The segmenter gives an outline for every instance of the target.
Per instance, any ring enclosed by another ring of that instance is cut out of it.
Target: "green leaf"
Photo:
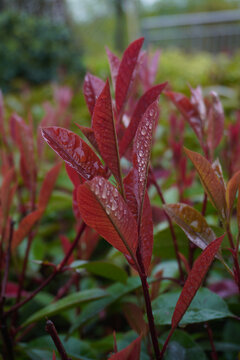
[[[63,335],[59,335],[61,341],[68,355],[71,359],[88,360],[97,359],[97,354],[90,344],[85,341],[81,340],[71,337],[68,339]],[[51,359],[52,351],[55,347],[52,340],[50,336],[42,336],[38,338],[27,343],[21,343],[20,345],[29,356],[32,360],[42,360]],[[50,356],[47,356],[48,351],[50,354]]]
[[[232,349],[225,349],[225,354],[226,360],[233,360],[237,359],[237,355],[240,350],[239,336],[240,332],[240,323],[232,319],[230,319],[224,326],[222,333],[223,334],[221,343],[222,347],[224,343],[231,343],[232,347]],[[234,349],[234,345],[239,347],[237,348]]]
[[[45,317],[51,316],[58,313],[73,307],[75,307],[82,303],[101,298],[107,295],[105,291],[100,289],[89,289],[91,290],[86,290],[71,294],[59,300],[55,303],[53,303],[36,312],[22,324],[22,326],[26,326],[41,319]]]
[[[86,305],[77,319],[70,329],[70,333],[71,333],[80,327],[89,320],[99,314],[99,312],[115,302],[123,296],[135,290],[141,286],[141,280],[137,277],[132,277],[127,280],[126,284],[117,283],[109,287],[106,291],[108,295],[105,297],[96,301],[94,301]],[[151,283],[152,279],[148,279],[148,283]]]
[[[119,282],[121,282],[125,283],[127,280],[128,276],[127,272],[118,266],[112,263],[103,261],[93,261],[91,262],[79,260],[78,261],[74,261],[71,265],[72,268],[77,269],[85,268],[89,272],[94,274],[100,276]]]
[[[178,330],[176,330],[173,335],[171,340],[169,344],[165,355],[164,360],[177,360],[175,359],[182,360],[207,360],[207,358],[204,352],[200,346],[195,342],[192,340],[191,336],[186,333],[186,332]],[[160,341],[163,344],[167,337],[167,334],[164,334]]]
[[[195,297],[191,303],[188,309],[180,322],[180,325],[183,325],[203,322],[215,319],[218,319],[235,316],[229,311],[227,304],[216,294],[212,292],[206,288],[200,288]],[[173,293],[169,293],[161,295],[156,299],[152,302],[153,312],[154,317],[156,325],[170,325],[172,316],[177,302],[181,292],[181,290]]]
[[[173,242],[171,238],[171,233],[169,227],[157,231],[154,235],[154,240],[153,253],[155,256],[159,256],[163,259],[172,259],[175,257],[175,253],[173,245]],[[176,235],[180,252],[185,256],[189,255],[188,254],[189,242],[186,236],[182,230],[179,226],[174,226],[174,231]]]

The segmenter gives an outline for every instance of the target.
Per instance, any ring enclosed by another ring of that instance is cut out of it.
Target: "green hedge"
[[[0,87],[8,91],[13,85],[13,80],[18,79],[23,79],[33,84],[38,84],[57,79],[62,74],[70,75],[72,73],[79,75],[83,74],[83,68],[80,48],[75,44],[72,30],[65,25],[53,24],[50,20],[46,19],[33,17],[25,14],[19,14],[11,12],[5,12],[0,15],[0,34],[1,38],[0,55]]]

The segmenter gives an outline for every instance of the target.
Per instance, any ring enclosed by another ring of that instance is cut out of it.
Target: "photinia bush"
[[[59,89],[56,96],[57,104],[53,116],[45,116],[37,131],[37,153],[31,115],[27,123],[16,114],[11,115],[8,129],[4,121],[3,104],[1,100],[0,123],[2,138],[1,234],[1,326],[3,358],[14,359],[16,350],[19,358],[57,358],[57,352],[61,359],[177,359],[206,359],[208,354],[214,359],[221,358],[227,348],[214,341],[215,337],[228,347],[231,360],[239,350],[239,343],[224,340],[218,332],[214,333],[211,327],[229,317],[226,329],[239,329],[239,305],[229,307],[222,297],[236,301],[240,290],[239,243],[240,199],[235,202],[240,183],[240,168],[233,174],[233,165],[230,159],[230,179],[226,186],[220,162],[215,154],[220,144],[224,160],[237,147],[231,139],[224,143],[224,112],[218,96],[215,92],[204,98],[200,87],[191,90],[191,97],[173,92],[167,82],[154,85],[157,66],[158,52],[151,57],[142,49],[143,37],[128,45],[121,60],[107,48],[112,81],[101,79],[89,73],[85,77],[83,88],[84,95],[91,118],[91,128],[76,124],[80,135],[68,129],[71,93],[68,88]],[[66,172],[73,186],[72,199],[76,233],[73,241],[64,233],[59,234],[59,243],[65,256],[57,263],[43,259],[37,262],[42,268],[40,279],[27,273],[33,244],[61,169],[60,157],[65,162]],[[159,167],[160,159],[151,155],[158,135],[160,112],[159,97],[164,95],[177,109],[169,112],[168,141],[172,156],[166,169]],[[39,133],[56,154],[55,164],[46,174],[40,186],[38,180],[39,163],[43,165],[47,154]],[[57,350],[56,354],[45,335],[31,333],[43,318],[47,318],[46,331],[51,337]],[[189,192],[196,182],[195,169],[203,186],[204,197],[201,201]],[[195,136],[195,145],[204,155],[184,147],[186,130]],[[166,185],[169,181],[171,189],[176,188],[180,203],[168,203]],[[40,308],[34,303],[51,285],[48,295],[55,295]],[[174,259],[167,261],[162,244],[172,247]],[[17,275],[13,275],[15,264],[22,252],[23,261]],[[104,246],[109,250],[103,261],[96,255]],[[49,317],[56,319],[62,334],[68,334],[69,340],[58,334],[57,327]],[[236,137],[237,128],[230,126],[227,131]],[[101,238],[105,239],[116,251],[102,244]],[[120,305],[126,320],[122,326],[118,324],[122,318]],[[117,317],[116,323],[109,319],[108,311]],[[193,165],[195,170],[187,168],[187,158]],[[12,214],[12,207],[20,216],[16,219]],[[12,146],[17,147],[18,157],[11,150]],[[8,299],[10,293],[15,299],[15,303]],[[38,286],[32,291],[33,282],[38,282]],[[126,322],[131,329],[130,333],[126,331]],[[173,165],[174,180],[170,179]],[[185,239],[176,224],[184,231]],[[25,240],[26,246],[23,253],[22,246]],[[208,225],[210,219],[215,229]],[[128,334],[124,342],[124,335],[117,332]],[[95,323],[100,323],[95,331]],[[95,340],[102,335],[103,340]],[[229,333],[224,329],[223,336]]]

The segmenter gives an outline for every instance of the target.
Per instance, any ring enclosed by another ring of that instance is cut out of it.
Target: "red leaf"
[[[71,88],[67,86],[56,86],[54,90],[54,97],[56,102],[59,103],[60,107],[62,110],[63,112],[68,107],[73,97],[73,92]]]
[[[228,214],[228,216],[230,216],[234,203],[236,196],[237,191],[240,184],[240,171],[237,171],[232,177],[227,184],[226,191],[226,199]]]
[[[5,223],[6,219],[7,219],[12,201],[13,196],[16,189],[14,188],[14,193],[10,186],[13,180],[14,180],[15,172],[14,168],[10,168],[12,169],[9,169],[3,178],[0,195],[1,196],[0,201],[1,199],[2,217],[3,223]]]
[[[143,211],[141,221],[139,241],[138,245],[143,263],[145,272],[147,275],[151,261],[153,245],[153,230],[152,211],[149,198],[146,191],[143,206]],[[134,180],[133,171],[132,169],[124,180],[124,184],[126,199],[127,204],[129,208],[134,216],[137,222],[138,216],[138,206],[136,198],[134,188],[135,184]],[[131,265],[132,263],[131,259],[130,261]]]
[[[218,211],[222,218],[225,218],[226,214],[226,209],[225,190],[224,186],[212,167],[208,160],[204,158],[201,154],[194,152],[184,148],[185,152],[194,165],[198,173],[205,190],[209,197],[213,205]]]
[[[207,245],[213,241],[216,237],[213,231],[208,225],[205,219],[202,214],[195,209],[188,205],[183,203],[178,203],[176,204],[168,204],[163,206],[163,208],[171,219],[177,223],[182,229],[185,233],[189,240],[193,242],[197,246],[203,250],[207,247]]]
[[[93,129],[91,128],[85,127],[80,125],[76,123],[75,123],[84,135],[88,140],[90,143],[98,153],[100,153],[97,143],[94,133]]]
[[[141,65],[139,70],[139,74],[143,85],[144,87],[144,91],[147,91],[153,84],[155,80],[158,68],[159,58],[161,53],[158,49],[153,55],[151,58],[148,53],[144,53],[142,57]]]
[[[139,205],[139,209],[140,213],[145,193],[146,183],[147,183],[148,167],[150,158],[152,143],[153,129],[159,115],[159,111],[158,102],[156,101],[149,106],[144,114],[142,119],[138,127],[135,137],[133,145],[133,165],[136,172],[134,172],[137,179],[137,192],[136,197]]]
[[[138,60],[138,56],[144,40],[143,38],[140,38],[131,43],[125,51],[120,64],[116,82],[116,88],[115,97],[116,103],[117,113],[120,114],[125,103],[127,95],[132,78],[133,73]]]
[[[217,176],[222,184],[225,190],[225,184],[223,174],[222,168],[220,162],[218,158],[211,164],[214,171]]]
[[[211,104],[208,116],[208,125],[207,138],[208,144],[210,148],[212,151],[217,147],[220,142],[223,135],[224,127],[224,113],[223,108],[218,96],[215,92],[211,92],[212,98],[212,104]]]
[[[119,159],[118,146],[116,133],[112,110],[112,103],[109,84],[107,81],[103,90],[97,99],[93,114],[92,121],[92,125],[94,132],[95,137],[102,157],[106,164],[112,172],[121,187],[122,180],[121,177],[121,173]]]
[[[84,80],[83,89],[85,100],[89,110],[90,114],[92,115],[97,97],[98,97],[102,90],[104,86],[104,81],[101,79],[89,73],[87,73]]]
[[[123,305],[123,312],[131,328],[135,331],[140,335],[144,336],[147,334],[148,330],[148,324],[145,322],[142,309],[137,305],[133,303],[128,302]]]
[[[202,90],[200,86],[199,86],[195,89],[194,89],[190,87],[191,93],[191,102],[195,107],[197,110],[200,117],[200,118],[203,122],[206,121],[206,107],[202,93]]]
[[[74,168],[84,179],[88,180],[98,175],[104,176],[105,172],[104,168],[100,160],[90,147],[76,134],[66,129],[57,127],[48,127],[42,129],[42,133],[45,140],[49,145],[66,163]]]
[[[143,262],[145,273],[148,274],[150,264],[151,264],[152,253],[153,249],[153,228],[152,211],[150,202],[147,191],[145,194],[145,200],[144,198],[142,217],[140,230],[139,245],[141,255]]]
[[[141,120],[143,115],[149,106],[155,101],[156,101],[163,90],[167,83],[162,83],[151,88],[144,94],[142,95],[137,104],[134,111],[130,121],[130,123],[126,130],[125,129],[124,135],[120,142],[119,147],[120,156],[122,156],[133,139],[135,135],[136,131]]]
[[[20,285],[12,282],[8,282],[6,286],[5,296],[8,298],[16,298],[18,293],[19,286]],[[25,297],[29,295],[29,293],[23,290],[21,293],[22,296]]]
[[[37,209],[37,210],[29,214],[21,220],[21,221],[17,230],[15,231],[14,231],[12,243],[12,250],[14,250],[24,239],[29,233],[38,220],[40,219],[43,213],[43,209]]]
[[[65,255],[67,254],[70,249],[72,244],[71,243],[67,237],[63,235],[60,235],[60,238],[63,250]],[[71,264],[74,260],[74,258],[73,253],[69,258],[67,263],[68,265]]]
[[[87,226],[81,238],[79,245],[81,257],[80,258],[84,260],[88,260],[90,258],[98,243],[100,238],[98,233],[93,229]]]
[[[75,188],[76,187],[77,187],[85,181],[86,180],[82,178],[77,171],[66,163],[65,162],[65,167],[69,178],[73,184]]]
[[[125,254],[131,255],[130,252],[135,254],[137,246],[137,224],[131,212],[116,188],[105,179],[100,177],[97,177],[92,180],[86,182],[78,187],[78,204],[81,215],[86,224],[94,229],[112,245],[120,251]]]
[[[34,151],[33,136],[32,132],[29,126],[27,126],[23,119],[16,114],[13,114],[10,120],[12,136],[18,147],[20,151],[21,155],[21,160],[20,166],[21,174],[26,186],[31,189],[35,184],[37,172],[36,167],[34,155]]]
[[[56,356],[54,350],[53,353],[52,360],[56,360]]]
[[[82,219],[81,216],[78,205],[77,198],[77,187],[75,187],[73,191],[73,200],[72,204],[74,216],[75,216],[76,220],[80,221]]]
[[[110,360],[138,360],[140,359],[141,341],[141,336],[138,337],[138,338],[134,340],[131,344],[119,352],[113,355],[108,359]]]
[[[106,47],[106,52],[107,54],[110,67],[111,75],[113,86],[115,89],[116,85],[116,81],[120,64],[120,62],[121,62],[119,58]]]
[[[48,203],[54,187],[61,168],[62,163],[61,162],[57,164],[52,168],[52,169],[48,171],[43,182],[40,190],[38,204],[38,208],[45,209]]]
[[[195,262],[189,274],[181,293],[177,303],[175,309],[172,319],[172,329],[176,328],[178,324],[187,310],[196,293],[200,286],[212,262],[220,247],[222,241],[225,235],[225,234],[220,237],[212,242],[207,247],[198,258]]]
[[[177,93],[168,91],[164,93],[168,96],[168,97],[175,105],[190,125],[196,134],[200,142],[202,142],[203,134],[203,126],[202,121],[196,108],[186,96],[180,93]]]

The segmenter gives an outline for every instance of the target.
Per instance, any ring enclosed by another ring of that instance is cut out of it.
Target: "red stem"
[[[147,315],[149,328],[150,332],[156,360],[160,360],[160,353],[157,335],[156,329],[152,312],[151,299],[150,300],[149,287],[147,281],[147,277],[142,259],[141,250],[140,252],[140,247],[139,245],[136,253],[137,263],[138,272],[141,280],[143,292],[144,297],[145,301]],[[142,243],[141,242],[140,228],[141,220],[141,216],[139,216],[138,223],[138,229],[139,239],[138,244]]]
[[[52,338],[62,360],[70,360],[70,358],[68,357],[63,345],[59,337],[56,329],[53,322],[51,320],[47,320],[45,329],[49,334]]]
[[[6,258],[5,270],[3,279],[2,284],[0,298],[0,324],[1,334],[3,342],[3,358],[7,360],[14,360],[14,356],[12,343],[12,339],[8,331],[8,327],[6,321],[6,319],[4,319],[4,311],[5,295],[8,278],[9,268],[11,256],[11,245],[13,234],[13,228],[14,224],[15,223],[11,222],[10,233],[9,237],[7,253]]]
[[[207,322],[205,323],[205,327],[207,331],[208,335],[212,350],[211,354],[212,360],[218,360],[218,356],[216,350],[213,339],[213,335],[212,330]]]
[[[146,275],[142,274],[140,274],[140,278],[141,278],[143,292],[146,306],[146,310],[148,319],[149,328],[153,345],[154,350],[155,354],[156,360],[160,360],[160,353],[159,346],[158,342],[156,329],[152,312],[151,300],[150,299],[149,290],[148,286],[147,279]]]

